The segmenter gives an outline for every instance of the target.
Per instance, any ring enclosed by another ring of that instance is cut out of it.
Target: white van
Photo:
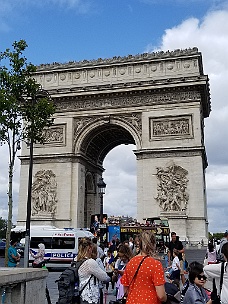
[[[45,259],[49,260],[46,265],[48,267],[69,267],[70,264],[77,255],[78,253],[78,242],[80,238],[86,237],[93,238],[93,234],[87,230],[70,228],[65,228],[61,229],[53,226],[31,226],[30,235],[30,248],[34,254],[37,252],[39,243],[43,243],[45,246]],[[11,230],[14,233],[22,236],[25,232],[25,227],[18,226]],[[29,254],[29,262],[33,262],[33,258]]]

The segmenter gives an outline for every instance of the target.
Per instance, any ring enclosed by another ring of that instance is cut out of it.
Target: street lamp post
[[[33,138],[31,138],[30,142],[30,146],[29,165],[29,169],[28,184],[27,203],[27,209],[26,224],[25,241],[24,260],[24,268],[30,267],[29,266],[29,256],[30,238],[30,231],[31,213],[31,203],[32,185],[32,181],[33,163],[33,146],[34,142]]]
[[[103,225],[103,195],[105,194],[106,184],[104,181],[102,177],[100,177],[98,183],[97,182],[99,197],[100,195],[100,225]],[[104,242],[103,241],[103,228],[100,228],[100,243]]]
[[[26,223],[25,240],[24,261],[24,268],[30,267],[29,266],[29,257],[30,237],[30,233],[31,213],[31,207],[32,187],[32,183],[33,163],[33,155],[34,139],[33,135],[34,127],[34,117],[32,117],[31,121],[31,125],[32,135],[30,139],[29,164],[28,184],[27,201],[27,206]],[[35,96],[31,101],[32,102],[32,106],[34,106],[38,99],[45,98],[50,98],[48,92],[42,89],[40,89]]]

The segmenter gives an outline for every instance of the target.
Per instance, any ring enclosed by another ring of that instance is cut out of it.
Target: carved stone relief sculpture
[[[150,123],[151,127],[151,134],[153,139],[162,139],[162,137],[181,137],[179,138],[187,137],[191,137],[193,136],[192,127],[192,120],[190,115],[182,117],[167,117],[151,119]]]
[[[65,141],[66,125],[64,124],[62,125],[55,125],[48,128],[44,128],[42,134],[44,138],[44,144],[49,144],[54,146],[57,145],[65,145]],[[39,146],[38,144],[37,146]]]
[[[52,217],[54,216],[56,212],[57,202],[57,187],[56,176],[53,172],[52,170],[39,170],[35,175],[35,181],[33,182],[32,189],[32,216],[37,216]]]
[[[181,167],[174,164],[174,163],[169,166],[165,168],[159,167],[157,168],[157,172],[156,176],[158,180],[157,191],[157,195],[156,199],[163,211],[184,211],[185,213],[189,198],[187,191],[188,177],[187,179],[188,171]]]
[[[83,129],[85,127],[92,122],[96,120],[96,117],[92,117],[86,118],[88,117],[83,117],[81,118],[74,118],[73,125],[74,123],[74,138],[78,137],[77,136]]]
[[[120,119],[125,122],[128,122],[131,127],[133,126],[136,130],[140,136],[141,138],[142,132],[142,117],[141,113],[133,113],[129,115],[124,115],[114,116],[114,118],[119,119]]]

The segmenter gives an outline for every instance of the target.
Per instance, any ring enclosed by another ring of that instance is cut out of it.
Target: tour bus
[[[142,224],[136,223],[130,225],[126,224],[119,226],[109,226],[109,241],[113,240],[111,239],[119,238],[121,242],[124,242],[125,240],[129,240],[130,237],[133,237],[133,239],[139,234],[144,231],[150,231],[154,233],[156,238],[156,245],[157,249],[160,253],[164,251],[164,245],[165,243],[170,241],[170,232],[168,220],[167,218],[154,217],[152,218],[145,218],[145,223]]]
[[[56,267],[69,267],[70,264],[77,255],[78,253],[78,241],[81,239],[79,238],[88,237],[92,239],[94,237],[92,233],[86,230],[81,229],[69,228],[64,228],[62,229],[51,226],[31,226],[30,235],[30,248],[34,254],[38,251],[38,244],[42,242],[45,246],[45,259],[49,261],[46,263],[47,268]],[[25,231],[25,227],[18,226],[12,229],[12,234],[18,235],[18,239],[24,237]],[[32,256],[29,253],[29,262],[32,262],[33,260]]]

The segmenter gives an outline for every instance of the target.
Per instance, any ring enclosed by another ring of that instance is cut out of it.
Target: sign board
[[[99,224],[99,228],[104,229],[102,228],[106,228],[106,224]]]

